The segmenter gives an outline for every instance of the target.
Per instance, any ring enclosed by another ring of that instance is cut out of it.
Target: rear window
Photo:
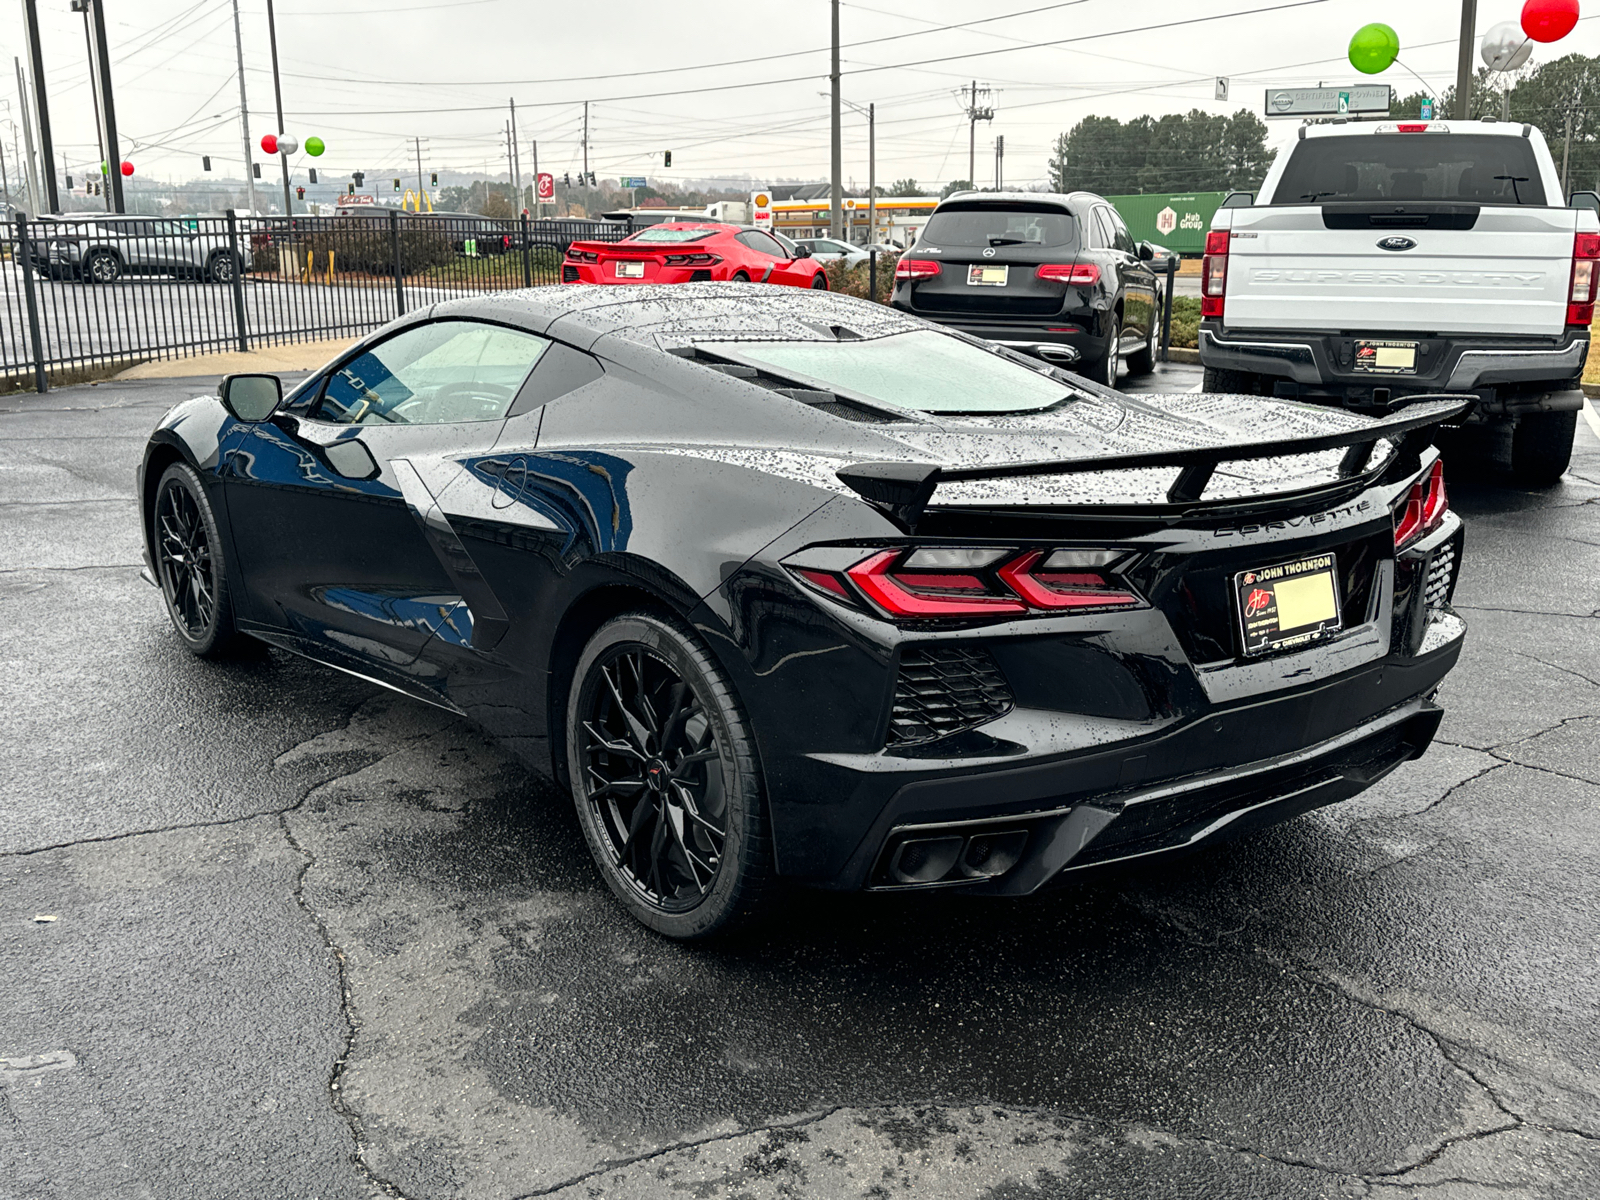
[[[1009,204],[1003,206],[965,205],[942,208],[934,212],[918,241],[943,247],[977,248],[1013,244],[1028,244],[1053,248],[1074,246],[1076,242],[1076,221],[1071,214],[1060,209],[1041,205]]]
[[[1450,133],[1397,133],[1345,137],[1311,138],[1296,143],[1273,198],[1273,205],[1319,204],[1328,201],[1444,201],[1500,205],[1543,205],[1547,203],[1532,146],[1527,138]]]
[[[919,412],[1017,412],[1044,409],[1076,395],[1070,387],[1044,374],[942,332],[920,330],[876,339],[829,342],[762,342],[700,343],[705,350],[815,386]]]
[[[625,240],[635,242],[664,243],[683,243],[704,239],[718,232],[716,228],[670,228],[655,226],[644,230]]]

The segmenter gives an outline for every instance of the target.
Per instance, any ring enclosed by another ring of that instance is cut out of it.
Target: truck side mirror
[[[1573,191],[1568,198],[1568,206],[1574,209],[1587,210],[1600,214],[1600,194],[1593,191]]]
[[[1254,193],[1242,191],[1235,191],[1229,193],[1221,203],[1220,208],[1232,208],[1251,207],[1254,203]]]

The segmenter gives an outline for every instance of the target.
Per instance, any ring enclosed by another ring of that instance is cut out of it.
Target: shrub
[[[1201,301],[1198,297],[1174,296],[1172,302],[1171,339],[1170,344],[1174,347],[1196,348],[1198,344],[1198,332],[1200,320]]]
[[[312,273],[326,273],[331,251],[336,274],[357,273],[389,276],[393,273],[395,257],[388,227],[358,217],[331,228],[325,227],[253,247],[253,269],[260,273],[278,273],[286,255],[290,274],[303,270],[308,252],[312,255]],[[402,274],[415,274],[453,262],[457,254],[448,231],[437,228],[402,227],[399,233],[399,255]]]
[[[877,295],[869,295],[870,272],[868,263],[864,262],[854,267],[847,267],[842,259],[828,263],[825,268],[831,290],[841,294],[875,300],[879,303],[888,304],[893,289],[894,271],[898,256],[879,255],[877,262]]]

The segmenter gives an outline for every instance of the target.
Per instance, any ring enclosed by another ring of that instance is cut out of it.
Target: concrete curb
[[[1198,364],[1200,360],[1197,349],[1190,348],[1170,347],[1168,353],[1168,360],[1175,363]]]
[[[250,372],[271,373],[289,371],[312,370],[333,359],[357,338],[336,338],[325,340],[267,347],[247,352],[224,352],[171,360],[156,360],[143,363],[118,373],[114,378],[125,380],[214,376]]]

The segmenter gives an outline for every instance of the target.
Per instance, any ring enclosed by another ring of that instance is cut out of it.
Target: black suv
[[[1114,387],[1121,364],[1137,375],[1152,371],[1160,310],[1156,277],[1149,264],[1157,252],[1149,243],[1135,243],[1118,214],[1104,198],[1084,191],[1064,194],[962,192],[939,204],[915,244],[896,264],[893,307],[1079,371],[1098,381]]]

